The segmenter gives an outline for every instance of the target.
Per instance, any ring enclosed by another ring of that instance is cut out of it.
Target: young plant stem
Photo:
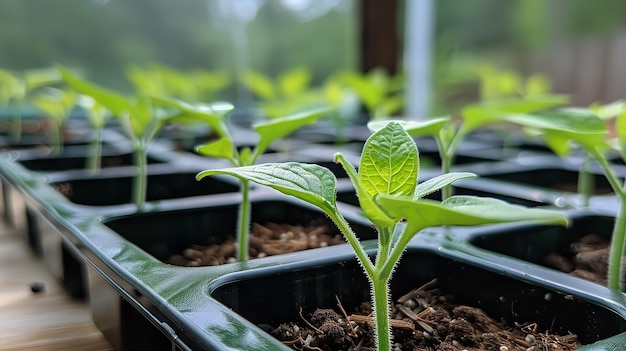
[[[237,241],[237,258],[240,263],[248,260],[249,248],[249,234],[250,228],[251,206],[249,199],[249,189],[250,187],[249,180],[241,179],[241,190],[242,200],[239,206],[238,216]]]
[[[442,174],[446,174],[450,173],[453,161],[455,157],[457,149],[460,143],[463,139],[469,133],[469,129],[462,125],[461,127],[451,140],[449,144],[444,142],[442,138],[440,137],[437,138],[437,143],[444,147],[440,147],[440,156],[442,164]],[[441,189],[442,197],[442,201],[447,199],[453,194],[452,189],[452,185],[448,184]]]
[[[137,169],[137,173],[134,179],[133,192],[133,200],[139,210],[143,209],[146,201],[147,193],[147,145],[139,140],[135,142],[134,153],[134,162]]]
[[[608,287],[615,290],[622,291],[622,263],[624,254],[626,235],[626,206],[625,202],[626,198],[623,194],[620,197],[619,212],[617,215],[612,235],[609,257],[608,278]]]
[[[390,326],[389,295],[389,276],[384,277],[378,274],[378,276],[370,277],[370,282],[372,289],[372,298],[374,317],[376,321],[376,340],[377,350],[391,350],[391,340],[392,338]]]
[[[383,276],[390,277],[397,264],[400,260],[400,258],[412,237],[412,235],[408,235],[407,231],[408,227],[405,227],[399,241],[395,243],[395,244],[391,250],[389,257],[383,264],[377,267],[377,271]]]
[[[334,212],[325,212],[329,217],[333,221],[350,245],[355,253],[357,259],[364,269],[365,273],[368,277],[373,277],[375,274],[375,270],[374,266],[369,257],[361,245],[356,235],[351,228],[347,221],[338,211]]]
[[[101,155],[102,149],[101,140],[101,130],[97,128],[94,132],[93,139],[89,142],[89,147],[87,163],[87,169],[94,175],[98,174],[101,166]]]
[[[583,206],[588,208],[590,198],[594,189],[594,179],[592,175],[589,170],[591,160],[591,156],[587,153],[585,153],[579,172],[578,177],[578,182],[577,186],[578,188],[578,192],[582,195],[583,199]]]
[[[589,149],[588,151],[591,156],[599,163],[603,170],[603,172],[613,191],[621,198],[626,196],[626,189],[623,184],[620,183],[619,179],[606,159],[601,153],[594,149]]]
[[[387,271],[383,269],[390,261],[388,257],[389,249],[388,245],[380,245],[376,265],[374,266],[366,253],[360,244],[356,236],[343,216],[338,213],[327,213],[343,234],[348,242],[352,247],[359,262],[363,268],[371,286],[372,296],[372,306],[374,313],[376,333],[376,340],[377,350],[391,350],[391,336],[389,306],[389,281],[392,270]]]
[[[593,148],[588,151],[592,157],[598,161],[602,168],[605,176],[620,201],[619,210],[613,230],[611,241],[609,256],[608,279],[608,287],[618,291],[622,291],[621,279],[623,270],[622,265],[626,236],[626,187],[620,183],[619,179],[616,175],[606,159],[600,152]]]
[[[442,174],[446,174],[450,173],[451,165],[451,158],[446,156],[446,157],[442,158]],[[445,186],[441,189],[441,190],[442,198],[441,196],[442,201],[452,196],[452,186],[453,185],[449,184]]]
[[[53,123],[53,126],[50,137],[51,137],[51,143],[53,147],[53,149],[52,154],[57,155],[61,154],[63,146],[62,139],[62,126],[56,123]]]
[[[16,143],[21,140],[22,132],[22,111],[24,98],[16,98],[16,108],[13,114],[12,113],[10,132],[11,140]]]

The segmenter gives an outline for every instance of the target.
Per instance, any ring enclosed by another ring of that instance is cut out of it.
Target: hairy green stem
[[[390,351],[392,337],[390,325],[389,297],[389,277],[376,276],[374,277],[370,277],[370,282],[372,289],[372,300],[374,316],[376,322],[375,326],[376,330],[375,330],[377,350],[382,351]]]
[[[358,260],[361,264],[364,270],[366,275],[371,278],[375,273],[375,269],[369,257],[361,245],[356,235],[345,218],[341,214],[337,209],[335,212],[325,212],[329,217],[335,224],[348,242],[352,248]]]
[[[384,276],[390,277],[392,273],[399,261],[404,251],[408,244],[415,234],[422,230],[420,229],[416,230],[411,228],[407,225],[403,230],[403,232],[400,237],[400,238],[391,249],[390,255],[386,262],[382,263],[379,269],[380,274]],[[408,233],[409,229],[413,231],[412,233]]]
[[[249,180],[243,179],[241,181],[241,190],[242,200],[239,206],[238,217],[237,240],[238,245],[237,250],[237,256],[239,262],[248,261],[250,223],[251,209],[251,205],[249,199]]]

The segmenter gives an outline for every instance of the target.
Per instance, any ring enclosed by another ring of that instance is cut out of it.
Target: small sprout
[[[329,108],[316,108],[292,115],[279,118],[266,122],[256,124],[252,127],[259,134],[259,140],[253,149],[238,150],[223,118],[213,121],[211,125],[221,136],[218,140],[198,147],[197,152],[205,156],[226,159],[233,167],[242,166],[250,166],[256,164],[258,159],[272,143],[307,125],[315,124],[317,120],[330,112]],[[236,235],[238,244],[237,259],[245,262],[248,258],[250,220],[251,214],[251,206],[249,198],[249,180],[242,176],[240,189],[242,197],[237,220],[238,231]],[[197,174],[196,179],[200,180],[207,176],[218,173],[208,169]],[[174,105],[184,111],[192,108],[179,104]],[[287,240],[287,236],[283,239],[282,234],[280,239]]]
[[[222,114],[233,109],[232,105],[221,103],[207,105],[195,110],[179,108],[182,104],[177,106],[171,100],[145,96],[133,96],[129,97],[93,84],[74,75],[67,69],[59,67],[64,81],[77,92],[90,97],[98,104],[110,111],[115,118],[119,119],[128,137],[132,143],[134,154],[134,160],[137,171],[133,187],[133,200],[139,210],[142,210],[146,201],[147,191],[147,158],[148,148],[163,127],[169,123],[180,123],[204,121],[209,124],[216,119],[221,118]]]

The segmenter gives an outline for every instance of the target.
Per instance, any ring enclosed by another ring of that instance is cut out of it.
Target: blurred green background
[[[76,69],[92,80],[110,88],[131,92],[132,86],[126,75],[128,68],[156,63],[180,70],[201,69],[211,71],[227,72],[234,78],[249,68],[272,77],[295,67],[306,67],[312,74],[312,85],[320,85],[333,73],[343,70],[358,70],[360,66],[360,0],[82,0],[2,0],[0,4],[0,68],[17,71],[48,66],[57,63]],[[622,63],[626,59],[626,0],[433,0],[435,6],[432,50],[431,109],[434,113],[445,112],[460,104],[481,98],[480,80],[487,74],[503,76],[503,88],[536,73],[544,74],[550,89],[556,92],[572,94],[574,103],[587,104],[596,101],[609,101],[626,96],[626,69]],[[235,101],[250,93],[232,84],[219,93],[221,97]],[[397,28],[402,37],[406,19],[401,12]]]

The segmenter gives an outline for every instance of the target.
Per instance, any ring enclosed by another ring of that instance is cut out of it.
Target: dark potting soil
[[[552,253],[545,257],[546,265],[572,275],[598,283],[605,286],[607,285],[608,261],[610,246],[610,242],[603,237],[597,234],[588,234],[572,244],[562,253]]]
[[[536,324],[508,326],[496,321],[480,309],[455,303],[454,296],[445,295],[436,288],[436,281],[432,281],[407,293],[392,304],[392,313],[393,351],[421,350],[436,351],[566,351],[578,349],[581,345],[574,334],[558,336],[538,329]],[[371,304],[364,301],[358,310],[348,315],[339,302],[337,309],[319,309],[309,316],[301,316],[301,320],[279,325],[270,333],[278,339],[295,350],[333,351],[337,350],[356,351],[375,351]]]
[[[253,223],[249,239],[249,255],[251,259],[323,247],[345,243],[342,237],[331,233],[327,226],[313,225],[303,226],[286,224],[268,223],[264,225]],[[231,237],[221,243],[206,246],[200,245],[193,245],[182,252],[167,259],[166,263],[182,266],[212,266],[236,262],[236,240]]]

